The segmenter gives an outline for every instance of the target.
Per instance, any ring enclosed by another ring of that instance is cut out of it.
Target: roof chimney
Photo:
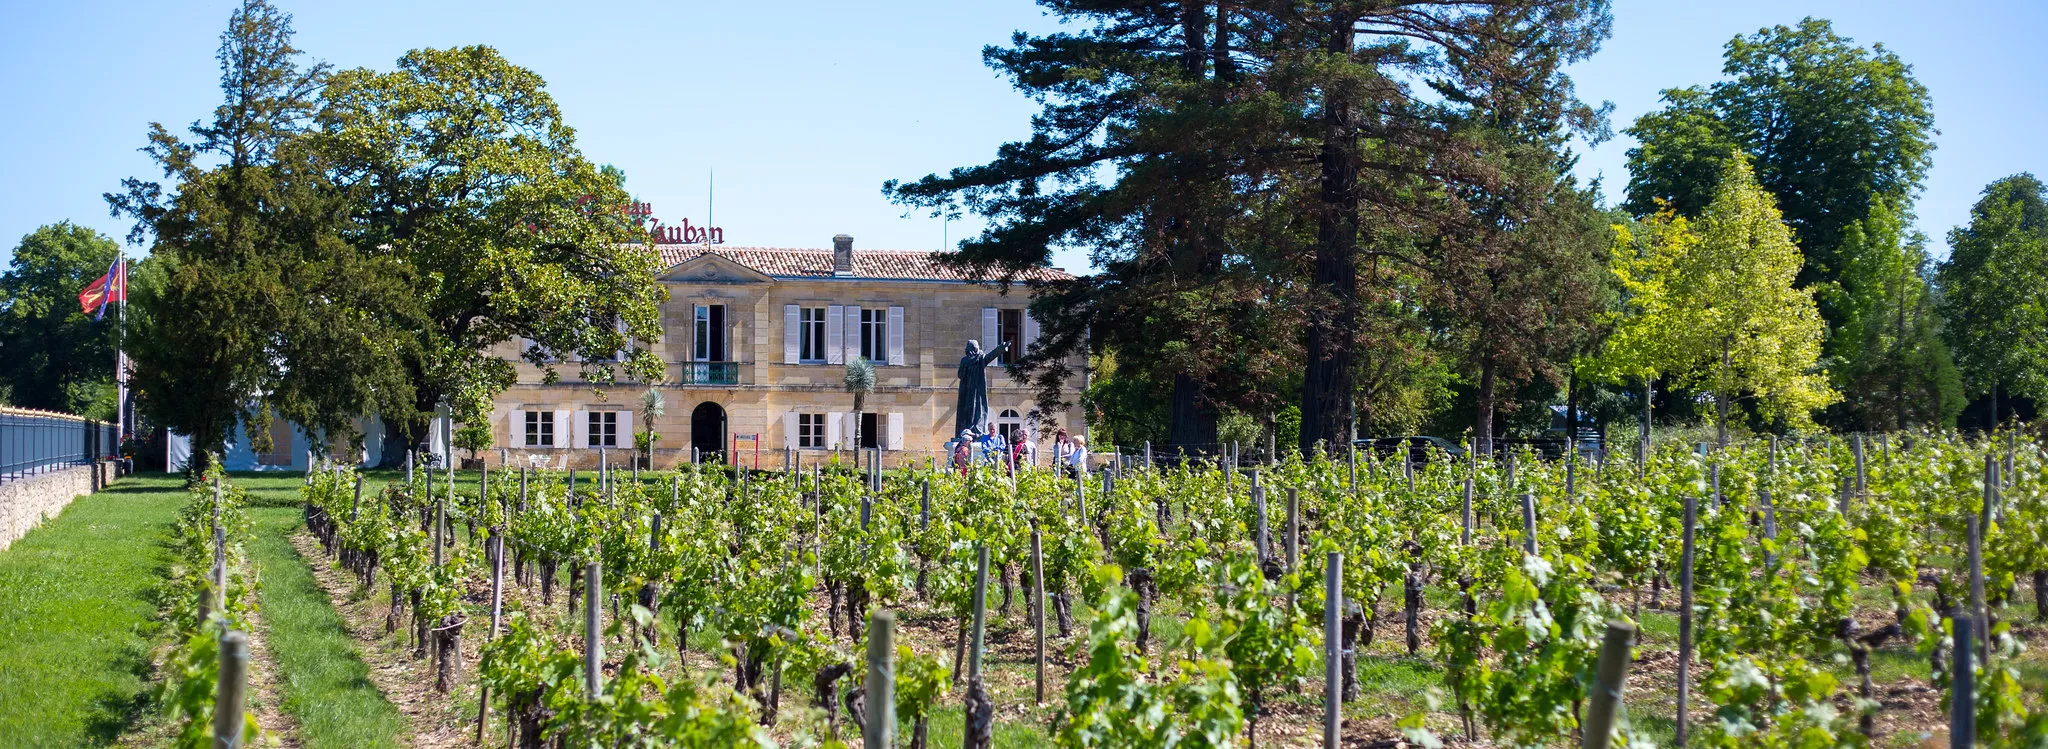
[[[840,234],[833,237],[834,256],[833,271],[833,276],[851,276],[853,272],[852,256],[853,252],[853,239],[850,235]]]

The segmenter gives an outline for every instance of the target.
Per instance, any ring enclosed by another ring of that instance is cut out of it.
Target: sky
[[[409,49],[486,43],[544,77],[587,157],[625,170],[628,188],[668,224],[719,225],[733,245],[825,248],[836,233],[854,235],[856,249],[939,249],[980,228],[974,217],[947,222],[889,203],[880,184],[986,161],[1001,143],[1026,137],[1035,106],[980,61],[983,46],[1006,44],[1014,31],[1047,32],[1060,27],[1029,0],[899,0],[868,2],[532,2],[524,0],[274,0],[296,18],[297,47],[339,68],[390,68]],[[1811,16],[1833,20],[1838,34],[1896,51],[1931,92],[1939,136],[1916,216],[1937,258],[1987,182],[2016,172],[2048,173],[2048,145],[2036,134],[2048,115],[2048,58],[2036,53],[2039,29],[2048,28],[2048,3],[2007,0],[1927,2],[1767,0],[1615,0],[1613,35],[1598,54],[1570,70],[1583,100],[1613,102],[1614,139],[1583,151],[1581,177],[1600,179],[1616,200],[1627,180],[1625,126],[1657,105],[1660,90],[1718,80],[1723,46],[1732,37]],[[180,131],[219,102],[216,49],[232,0],[72,0],[58,3],[0,0],[0,137],[0,253],[40,225],[67,219],[122,238],[130,222],[110,216],[102,196],[128,177],[157,178],[139,149],[152,121]],[[1070,271],[1087,270],[1086,254],[1070,251],[1055,260]]]

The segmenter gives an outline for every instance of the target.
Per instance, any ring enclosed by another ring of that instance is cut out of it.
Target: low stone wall
[[[47,519],[55,517],[75,498],[92,493],[112,480],[113,472],[110,461],[93,465],[83,465],[7,481],[0,484],[0,550],[4,550],[15,541]]]

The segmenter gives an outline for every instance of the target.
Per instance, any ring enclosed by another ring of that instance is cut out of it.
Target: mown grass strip
[[[249,548],[262,578],[261,599],[266,640],[275,666],[283,710],[298,722],[300,745],[307,747],[397,747],[406,728],[404,718],[369,679],[369,670],[309,566],[289,543],[289,535],[301,521],[297,508],[262,508],[249,511],[256,527]]]
[[[127,477],[108,491],[78,499],[59,516],[0,553],[0,746],[91,746],[111,743],[127,730],[147,704],[150,629],[158,607],[151,594],[165,573],[164,532],[186,498],[178,476]]]

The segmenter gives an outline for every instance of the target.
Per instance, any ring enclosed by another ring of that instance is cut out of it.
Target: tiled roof
[[[708,246],[701,244],[658,244],[662,265],[672,267],[708,252],[740,263],[771,277],[806,278],[831,278],[833,268],[833,250],[827,249]],[[864,250],[856,249],[853,253],[852,277],[861,279],[971,282],[989,280],[971,277],[941,262],[941,251]],[[1071,275],[1058,268],[1039,268],[1020,275],[1018,281],[1051,281],[1071,279]]]

